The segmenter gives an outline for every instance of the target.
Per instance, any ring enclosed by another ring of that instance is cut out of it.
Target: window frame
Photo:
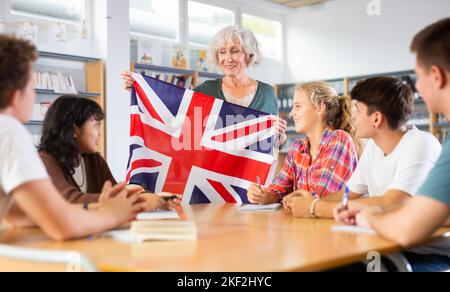
[[[236,0],[231,1],[227,0],[178,0],[179,2],[180,17],[179,22],[179,38],[177,41],[150,35],[130,32],[131,38],[135,40],[142,38],[142,39],[153,40],[160,44],[167,44],[171,45],[175,44],[179,44],[189,49],[207,49],[208,45],[194,44],[196,43],[190,44],[189,39],[189,22],[188,1],[192,1],[217,7],[233,11],[235,15],[235,24],[242,27],[242,16],[244,13],[250,15],[280,22],[282,27],[282,45],[281,60],[279,60],[263,56],[264,63],[271,65],[282,66],[286,65],[286,27],[282,10],[273,13],[273,11],[269,12],[268,9],[257,5],[243,3],[242,1]]]
[[[280,65],[285,65],[286,63],[286,31],[284,19],[281,17],[268,16],[268,13],[247,9],[243,9],[240,14],[241,27],[243,23],[243,15],[246,14],[250,16],[261,18],[272,21],[276,21],[281,23],[281,59],[277,59],[269,57],[263,55],[263,60],[267,61],[270,63]]]
[[[131,19],[130,22],[130,29],[129,33],[131,38],[135,40],[137,39],[154,40],[158,42],[158,43],[175,44],[184,44],[183,38],[184,30],[183,26],[182,26],[184,15],[184,9],[183,5],[182,0],[178,0],[179,4],[179,15],[178,34],[176,39],[172,39],[158,36],[149,34],[135,32],[131,31]]]
[[[189,19],[188,2],[190,1],[208,5],[228,10],[234,13],[234,24],[239,24],[240,20],[239,6],[235,3],[229,3],[232,1],[227,1],[217,0],[213,1],[203,0],[181,0],[186,3],[185,17],[186,23],[185,22],[186,32],[185,36],[186,40],[186,46],[191,47],[197,49],[207,49],[209,45],[204,45],[196,43],[190,43],[189,38]]]

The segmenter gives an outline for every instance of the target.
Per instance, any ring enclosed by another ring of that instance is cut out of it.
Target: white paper
[[[354,233],[367,234],[372,235],[376,235],[377,233],[372,229],[365,228],[356,226],[344,225],[335,225],[331,227],[331,231],[334,232]]]
[[[102,236],[108,237],[116,241],[132,244],[133,243],[138,243],[141,241],[137,237],[133,235],[129,229],[125,229],[127,230],[115,230],[104,233],[104,235]]]
[[[159,210],[157,211],[147,212],[138,214],[137,219],[138,221],[145,220],[161,220],[172,219],[179,220],[180,218],[177,212],[175,211],[171,211]]]
[[[281,206],[281,204],[277,203],[273,204],[265,205],[245,205],[240,208],[241,211],[255,211],[272,212],[277,211]]]

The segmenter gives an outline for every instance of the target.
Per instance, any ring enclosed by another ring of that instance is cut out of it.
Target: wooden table
[[[40,230],[6,230],[0,237],[0,243],[24,247],[78,251],[90,258],[101,271],[169,271],[192,272],[240,272],[253,271],[257,272],[296,271],[317,271],[329,269],[366,259],[367,254],[372,251],[387,254],[401,251],[400,247],[377,236],[361,234],[339,233],[330,232],[335,222],[330,220],[309,220],[294,218],[283,211],[271,213],[246,212],[240,211],[237,205],[198,205],[180,208],[179,213],[182,220],[194,221],[198,229],[198,240],[189,242],[149,242],[138,244],[127,244],[99,236],[94,238],[62,243],[52,242]],[[11,262],[0,258],[0,266],[9,270],[15,269]],[[449,229],[443,229],[436,233],[434,239],[441,238]]]

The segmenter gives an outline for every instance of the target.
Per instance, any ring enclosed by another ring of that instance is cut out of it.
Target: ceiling
[[[327,1],[329,0],[266,0],[269,2],[282,5],[286,7],[293,8],[297,8],[315,4],[322,3]]]

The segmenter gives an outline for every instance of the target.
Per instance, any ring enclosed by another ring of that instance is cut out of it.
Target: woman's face
[[[85,122],[81,128],[76,127],[75,132],[75,139],[77,143],[82,154],[92,154],[98,152],[98,147],[100,139],[100,122],[91,117],[90,119]]]
[[[224,75],[230,77],[236,77],[242,74],[246,69],[248,65],[247,57],[243,50],[241,45],[237,41],[232,43],[225,43],[223,47],[220,48],[217,52],[219,66]]]
[[[294,120],[296,132],[306,134],[311,132],[316,126],[321,124],[322,122],[321,116],[318,109],[315,108],[309,97],[308,93],[301,89],[296,91],[293,101],[293,108],[289,116]]]

